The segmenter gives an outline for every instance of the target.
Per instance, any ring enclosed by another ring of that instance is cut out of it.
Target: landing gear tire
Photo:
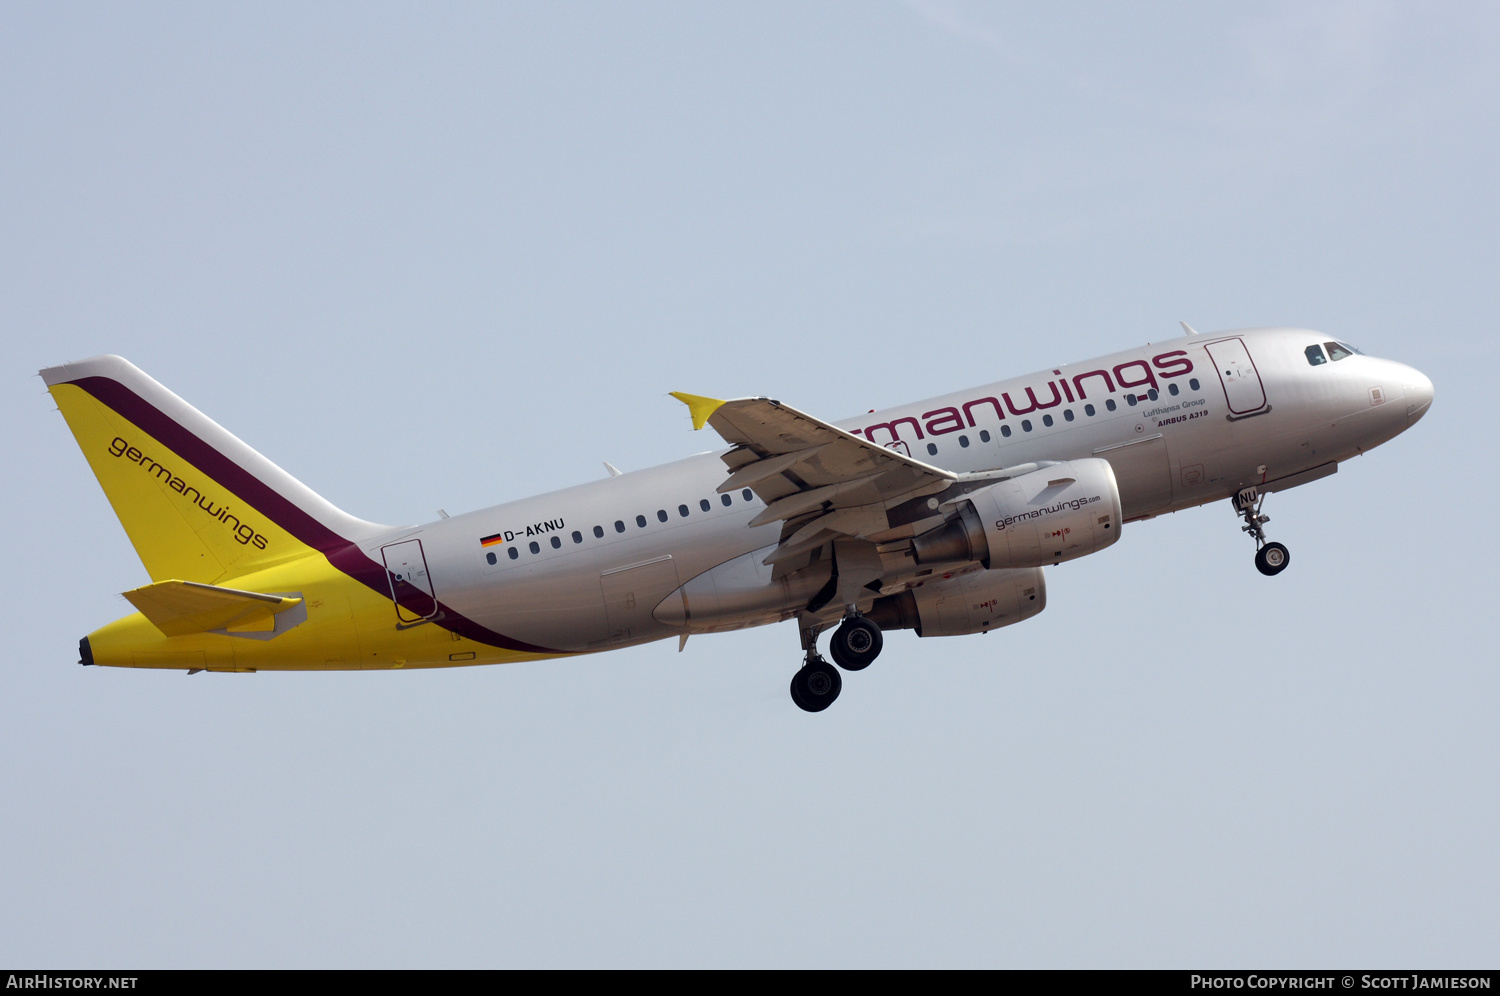
[[[880,628],[867,618],[856,616],[845,620],[831,637],[829,647],[830,653],[837,665],[848,671],[859,671],[869,666],[881,652],[883,645],[883,638]]]
[[[791,697],[797,706],[807,712],[820,712],[827,708],[837,699],[842,687],[842,680],[838,669],[820,657],[807,663],[793,675],[790,686]]]
[[[1283,544],[1276,542],[1269,542],[1259,549],[1255,557],[1256,568],[1264,575],[1271,576],[1278,574],[1289,565],[1289,552]]]

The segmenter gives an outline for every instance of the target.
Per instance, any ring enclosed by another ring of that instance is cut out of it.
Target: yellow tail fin
[[[318,551],[328,554],[385,528],[346,515],[124,359],[106,355],[40,372],[153,581],[177,580],[213,583]]]

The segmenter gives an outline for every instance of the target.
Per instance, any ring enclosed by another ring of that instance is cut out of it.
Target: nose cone
[[[1413,424],[1425,414],[1433,401],[1434,393],[1433,385],[1429,378],[1414,369],[1407,368],[1405,386],[1406,411],[1409,424]]]

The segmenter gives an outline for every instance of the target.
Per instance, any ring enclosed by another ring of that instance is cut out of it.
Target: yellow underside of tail
[[[557,656],[503,649],[470,640],[444,628],[441,619],[413,624],[400,623],[393,600],[336,569],[323,554],[297,539],[229,488],[81,388],[63,382],[50,390],[155,585],[128,593],[156,619],[138,612],[102,628],[88,637],[93,662],[98,665],[225,671],[359,669],[450,666],[509,662]],[[274,610],[217,611],[206,602],[214,593],[190,596],[174,586],[185,581],[277,597]]]
[[[234,579],[235,588],[302,599],[302,604],[276,617],[298,616],[281,632],[205,632],[168,636],[140,612],[99,629],[88,637],[95,665],[222,671],[389,669],[504,663],[545,658],[549,656],[502,649],[475,642],[443,628],[440,621],[407,625],[399,624],[393,602],[334,568],[321,554],[316,554]]]

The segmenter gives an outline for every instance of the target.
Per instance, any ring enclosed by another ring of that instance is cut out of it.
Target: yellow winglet
[[[695,431],[701,429],[718,408],[725,404],[724,400],[716,399],[674,391],[669,393],[689,407]]]

